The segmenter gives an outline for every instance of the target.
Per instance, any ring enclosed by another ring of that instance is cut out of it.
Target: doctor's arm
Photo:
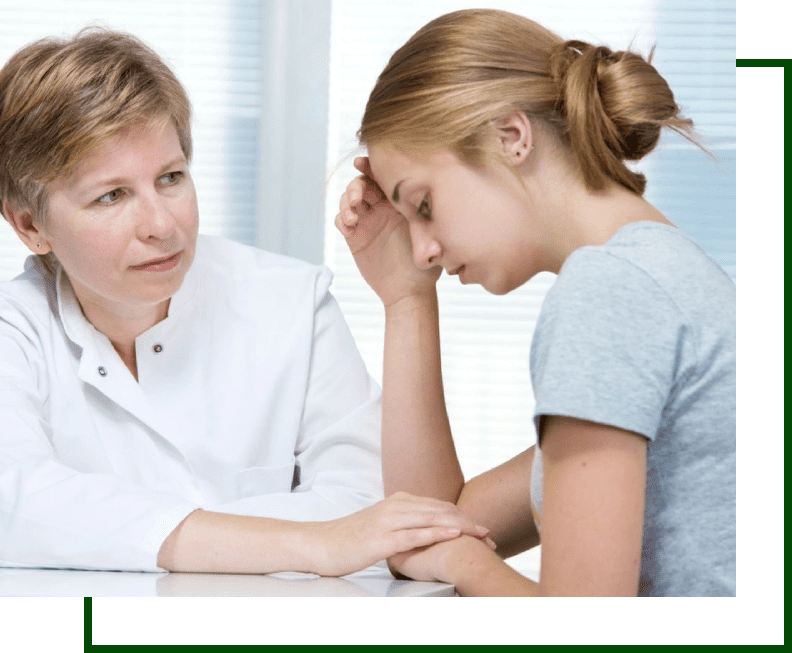
[[[342,519],[319,523],[210,513],[177,496],[143,487],[106,472],[81,470],[63,463],[53,442],[53,430],[47,419],[47,370],[40,353],[22,329],[0,321],[0,545],[0,566],[15,566],[143,571],[179,570],[265,573],[269,571],[301,570],[328,575],[348,574],[396,552],[466,533],[478,533],[469,520],[461,516],[455,506],[403,496]]]
[[[462,516],[453,505],[399,493],[381,502],[342,518],[318,522],[299,522],[198,510],[189,515],[167,538],[159,551],[158,566],[171,571],[231,573],[268,573],[282,571],[310,572],[324,576],[338,576],[352,573],[386,558],[395,553],[423,547],[457,537],[464,532],[480,537],[484,534],[468,519]]]

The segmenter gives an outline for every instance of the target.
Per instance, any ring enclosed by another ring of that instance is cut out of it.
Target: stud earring
[[[39,248],[41,247],[41,243],[39,243],[41,242],[37,243],[36,247]]]

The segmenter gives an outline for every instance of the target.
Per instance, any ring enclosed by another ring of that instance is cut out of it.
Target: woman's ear
[[[35,254],[45,254],[51,251],[51,247],[44,233],[34,222],[31,213],[26,210],[20,211],[12,210],[8,202],[3,202],[3,213],[23,243]]]
[[[498,119],[494,123],[500,143],[501,153],[517,167],[527,160],[534,145],[531,123],[526,114],[520,111],[514,111]]]

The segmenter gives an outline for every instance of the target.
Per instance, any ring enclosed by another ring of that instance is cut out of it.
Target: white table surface
[[[330,578],[292,572],[264,575],[175,573],[150,573],[10,568],[0,568],[0,596],[33,597],[63,597],[67,596],[120,597],[184,596],[205,597],[290,596],[350,597],[415,596],[456,596],[453,586],[440,583],[395,580],[386,570],[372,568],[341,578]]]

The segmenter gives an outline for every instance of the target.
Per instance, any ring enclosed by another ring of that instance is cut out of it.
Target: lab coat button
[[[155,353],[161,353],[163,350],[163,348],[161,344],[155,344],[153,347],[154,354]]]
[[[105,367],[101,366],[99,368],[98,366],[98,371],[99,375],[103,377],[107,375],[107,371]]]

